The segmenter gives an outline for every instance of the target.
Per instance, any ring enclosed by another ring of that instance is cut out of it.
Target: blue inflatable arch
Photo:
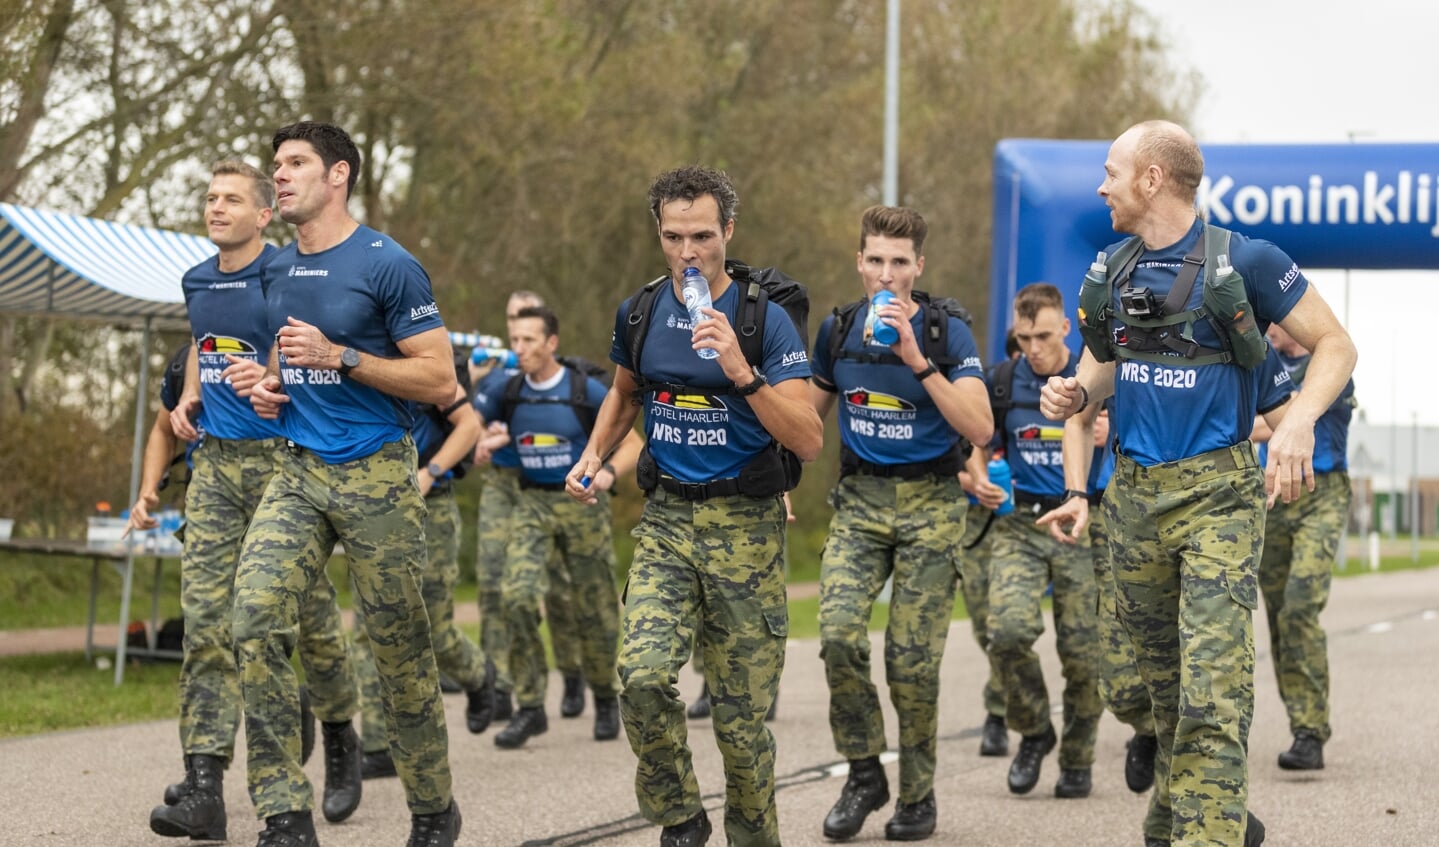
[[[1276,243],[1304,268],[1398,269],[1439,269],[1439,144],[1215,145],[1203,145],[1207,170],[1196,203],[1213,223]],[[1108,210],[1096,193],[1110,142],[1007,139],[997,144],[994,163],[992,268],[987,363],[1002,359],[1005,334],[1012,320],[1012,300],[1017,289],[1036,281],[1053,282],[1064,294],[1071,319],[1083,274],[1097,252],[1122,237],[1111,229]],[[1068,340],[1078,350],[1079,334],[1074,328]]]

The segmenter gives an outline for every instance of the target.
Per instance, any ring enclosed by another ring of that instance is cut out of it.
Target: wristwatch
[[[752,366],[752,372],[754,376],[753,381],[746,385],[736,389],[737,396],[746,397],[750,396],[759,391],[761,387],[767,384],[767,378],[757,366]]]
[[[938,367],[932,359],[926,358],[926,367],[920,371],[913,372],[914,376],[917,381],[922,382],[931,375],[938,373]]]
[[[1064,494],[1061,503],[1066,503],[1073,499],[1080,498],[1088,499],[1088,492],[1079,490],[1067,489]]]
[[[346,347],[342,350],[340,358],[341,362],[340,366],[338,370],[341,375],[348,375],[350,371],[360,364],[360,356],[358,351],[353,348]]]
[[[437,464],[432,462],[428,464],[426,469],[432,479],[437,480],[443,476],[446,471]]]

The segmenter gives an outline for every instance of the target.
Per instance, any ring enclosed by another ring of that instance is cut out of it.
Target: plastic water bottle
[[[480,333],[476,331],[468,332],[450,331],[449,335],[452,345],[457,347],[474,348],[501,348],[505,346],[503,340],[497,337]]]
[[[1011,468],[1005,459],[1001,457],[995,457],[988,462],[987,471],[991,483],[1006,490],[1005,498],[995,511],[998,516],[1010,515],[1014,508]]]
[[[471,364],[480,365],[492,360],[498,361],[502,367],[509,368],[518,367],[518,357],[512,350],[487,347],[476,347],[471,354]]]
[[[688,312],[693,332],[698,323],[709,318],[700,310],[712,307],[708,281],[698,268],[690,267],[683,272],[681,289],[685,306]],[[702,359],[716,359],[719,355],[718,351],[708,348],[701,348],[696,351]]]
[[[890,346],[898,342],[899,338],[898,330],[880,318],[876,310],[880,307],[892,303],[895,299],[894,295],[888,290],[880,290],[871,299],[869,317],[870,335],[873,343],[879,345]]]

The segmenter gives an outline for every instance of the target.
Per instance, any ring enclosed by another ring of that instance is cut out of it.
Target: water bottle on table
[[[684,304],[688,312],[693,332],[698,323],[709,318],[700,310],[713,307],[709,289],[709,282],[698,268],[691,267],[684,269],[681,286]],[[719,352],[710,348],[701,348],[696,351],[701,358],[709,360],[718,358]]]

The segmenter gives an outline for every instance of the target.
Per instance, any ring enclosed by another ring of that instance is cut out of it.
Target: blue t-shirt
[[[486,426],[496,420],[484,411],[493,399],[494,414],[498,415],[505,388],[510,378],[522,372],[517,368],[508,369],[498,366],[482,377],[476,389],[473,404]],[[492,453],[490,465],[500,468],[519,468],[520,460],[513,437],[510,442]],[[481,438],[486,436],[482,433]]]
[[[182,283],[193,338],[197,346],[202,407],[197,425],[209,435],[225,439],[262,439],[280,435],[280,422],[259,418],[247,397],[241,398],[220,375],[229,365],[227,354],[267,364],[275,333],[268,327],[261,278],[262,269],[279,251],[272,245],[265,245],[256,260],[241,270],[227,273],[219,270],[218,257],[209,258],[185,273]]]
[[[773,441],[746,399],[733,394],[705,392],[706,386],[721,390],[734,387],[716,360],[701,359],[692,347],[690,320],[682,302],[675,296],[673,285],[666,285],[655,298],[639,369],[631,364],[624,334],[631,302],[627,299],[616,312],[610,360],[650,381],[693,387],[695,393],[679,394],[666,390],[650,392],[643,398],[648,449],[662,473],[684,482],[706,482],[734,477]],[[763,362],[756,363],[771,385],[811,376],[804,341],[781,306],[770,302],[764,319]],[[739,285],[731,283],[716,301],[713,308],[727,315],[732,325],[738,324]]]
[[[1115,414],[1120,450],[1143,467],[1179,460],[1240,443],[1250,436],[1256,411],[1257,389],[1256,371],[1231,364],[1195,365],[1168,365],[1120,358],[1115,371]],[[1241,275],[1261,333],[1273,322],[1283,320],[1309,285],[1295,262],[1274,244],[1235,233],[1231,235],[1229,256],[1234,269]],[[1186,255],[1202,235],[1202,222],[1196,220],[1188,234],[1169,247],[1142,252],[1129,285],[1149,288],[1159,302],[1168,294]],[[1204,347],[1221,348],[1221,340],[1208,319],[1195,322],[1194,339]],[[1202,271],[1185,308],[1198,308],[1203,295]],[[1115,292],[1115,333],[1123,332],[1123,312]],[[1110,255],[1119,247],[1118,243],[1109,248]]]
[[[562,483],[588,444],[589,434],[582,426],[574,408],[568,402],[571,397],[571,380],[578,377],[570,368],[562,366],[557,383],[538,390],[525,379],[521,381],[519,397],[508,425],[511,438],[510,445],[516,453],[523,476],[530,481],[542,484]],[[482,404],[477,396],[477,407],[486,420],[498,420],[503,411],[504,383],[487,396]],[[609,391],[603,384],[586,376],[585,401],[597,410]]]
[[[1317,473],[1347,470],[1347,438],[1354,406],[1353,398],[1355,387],[1351,378],[1333,402],[1317,420],[1314,427],[1314,449],[1312,458],[1313,470]],[[1310,359],[1309,355],[1291,358],[1278,353],[1272,349],[1265,363],[1273,376],[1272,382],[1287,392],[1298,392],[1302,387],[1303,377]],[[1260,463],[1267,462],[1267,443],[1260,445]],[[1265,408],[1261,397],[1261,411]]]
[[[1027,356],[1022,356],[1015,364],[1011,399],[1014,405],[1007,410],[1002,421],[997,421],[993,447],[1003,449],[1010,466],[1015,491],[1041,497],[1060,497],[1066,489],[1062,458],[1063,423],[1049,420],[1038,409],[1040,390],[1050,376],[1070,377],[1076,373],[1077,356],[1071,355],[1057,374],[1037,375]],[[996,367],[989,374],[990,381],[995,378]]]
[[[867,363],[844,357],[831,362],[831,338],[836,320],[832,314],[822,322],[816,337],[813,367],[815,377],[839,388],[838,423],[842,444],[865,461],[883,465],[905,464],[938,459],[951,451],[960,438],[908,367],[901,363]],[[976,345],[969,327],[960,319],[941,313],[948,322],[948,350],[926,352],[930,357],[944,357],[957,362],[943,374],[952,382],[962,377],[984,378]],[[863,343],[863,321],[855,319],[844,341],[842,351],[885,353],[892,352],[889,345]],[[916,339],[924,337],[926,310],[922,305],[910,319]]]
[[[396,341],[443,326],[426,272],[412,256],[388,236],[362,225],[351,236],[332,248],[312,254],[301,254],[294,243],[278,251],[263,271],[268,324],[272,337],[291,317],[315,325],[331,343],[385,358],[401,357]],[[337,464],[371,455],[383,445],[403,438],[411,423],[408,404],[332,370],[290,366],[282,357],[280,374],[290,401],[282,407],[279,422],[284,436],[319,455],[326,463]]]

